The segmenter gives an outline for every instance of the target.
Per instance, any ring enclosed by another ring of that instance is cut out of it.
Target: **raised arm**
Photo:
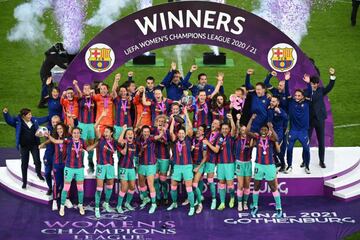
[[[5,122],[9,125],[13,127],[16,127],[16,118],[12,117],[9,113],[7,108],[4,108],[3,111],[3,116],[5,120]]]
[[[230,120],[231,130],[231,135],[232,137],[236,136],[236,126],[231,113],[229,113],[226,115],[229,120]]]
[[[148,101],[146,98],[145,87],[141,86],[139,88],[140,93],[141,91],[142,93],[142,104],[145,106],[151,106],[151,101]]]
[[[176,136],[174,132],[175,121],[172,115],[171,117],[171,122],[169,130],[170,134],[171,140],[174,141],[176,140]]]
[[[270,139],[275,142],[279,141],[278,140],[278,137],[274,129],[273,130],[273,126],[272,123],[268,123],[269,131],[271,132]]]
[[[117,143],[122,143],[124,140],[125,133],[127,129],[127,125],[126,124],[122,126],[122,131],[117,141],[119,142]]]
[[[246,74],[245,81],[245,86],[247,90],[254,90],[254,87],[251,85],[250,80],[250,76],[253,75],[254,71],[253,69],[248,69]]]
[[[119,85],[119,82],[121,78],[121,74],[119,73],[118,72],[115,76],[114,82],[112,87],[112,91],[111,94],[113,98],[116,98],[118,96],[117,93],[117,89]]]
[[[101,135],[100,131],[100,127],[99,126],[101,121],[107,114],[107,110],[105,109],[101,114],[97,121],[96,122],[94,126],[95,131],[96,135],[96,138],[99,139],[100,139]]]
[[[323,89],[323,94],[324,96],[328,94],[333,88],[335,83],[336,78],[335,74],[335,70],[334,68],[330,68],[329,71],[330,77],[330,81],[327,86]]]
[[[310,82],[310,75],[308,74],[304,74],[304,75],[303,79],[306,84],[307,84],[307,88],[304,94],[306,98],[311,98],[312,92],[312,88]]]
[[[264,83],[267,89],[272,89],[273,87],[270,83],[270,81],[273,76],[275,77],[277,76],[277,72],[275,71],[271,71],[273,72],[268,73],[264,80]]]
[[[159,85],[159,86],[163,88],[164,87],[168,87],[170,85],[172,78],[174,74],[174,72],[176,69],[176,64],[177,63],[173,62],[171,63],[171,67],[169,71],[162,81]]]
[[[182,81],[183,86],[187,89],[191,89],[193,86],[190,82],[190,77],[191,79],[192,72],[196,71],[198,67],[196,66],[198,65],[192,65],[191,68],[187,74]]]
[[[289,84],[290,76],[290,72],[286,72],[285,75],[285,97],[286,95],[287,99],[290,99],[291,97],[289,90]]]
[[[73,84],[76,91],[80,99],[81,98],[82,98],[83,95],[81,90],[80,89],[78,85],[78,81],[77,80],[73,80]]]
[[[192,123],[189,117],[188,112],[186,106],[184,109],[184,113],[186,117],[186,132],[187,136],[192,137],[193,135],[193,128]]]
[[[219,93],[220,88],[223,84],[224,78],[224,73],[220,72],[217,75],[217,84],[214,90],[210,96],[208,96],[212,99],[215,95]]]
[[[256,133],[251,132],[251,128],[253,121],[256,117],[256,114],[253,114],[249,121],[246,129],[246,133],[249,137],[254,138],[256,137]]]

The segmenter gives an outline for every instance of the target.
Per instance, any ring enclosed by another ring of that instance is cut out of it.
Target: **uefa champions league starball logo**
[[[85,55],[85,61],[87,65],[92,71],[100,73],[108,71],[113,65],[115,61],[115,56],[114,52],[111,47],[105,44],[101,43],[97,43],[88,48],[88,49]]]
[[[285,72],[291,70],[295,65],[297,61],[297,54],[295,49],[290,45],[286,43],[280,43],[275,45],[269,50],[268,55],[268,62],[272,69],[278,72]]]

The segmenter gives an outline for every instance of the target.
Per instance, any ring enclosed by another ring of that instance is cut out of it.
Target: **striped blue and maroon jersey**
[[[207,146],[204,144],[203,143],[203,138],[199,139],[198,140],[195,136],[192,141],[192,156],[193,164],[198,165],[202,162],[204,156],[203,155],[203,151],[205,151],[207,150]]]
[[[145,141],[142,136],[137,142],[139,149],[139,164],[142,165],[152,165],[156,164],[155,149],[155,142],[153,137],[148,137]]]
[[[257,150],[256,153],[256,158],[255,162],[261,164],[265,165],[269,165],[274,164],[273,153],[274,146],[274,142],[267,136],[266,138],[263,138],[258,135],[257,135],[255,139],[256,139],[256,143],[255,145]]]
[[[213,152],[210,148],[207,148],[207,162],[211,163],[216,164],[218,159],[218,153]],[[216,147],[216,144],[220,135],[220,133],[218,132],[211,132],[213,133],[209,133],[207,137],[208,141],[215,147]]]
[[[136,157],[137,153],[137,147],[135,143],[134,142],[132,143],[127,143],[127,147],[126,154],[124,155],[121,154],[121,156],[119,162],[119,167],[122,168],[126,168],[130,169],[135,167],[134,161],[134,157]],[[121,146],[119,143],[118,147],[118,151],[120,151],[124,149],[125,145]]]
[[[221,122],[223,122],[226,117],[226,116],[230,111],[229,105],[226,105],[221,108],[212,109],[212,120],[215,120],[216,119],[220,121]]]
[[[86,144],[84,140],[82,139],[81,139],[77,142],[73,142],[75,141],[72,138],[64,140],[64,144],[66,145],[66,162],[65,166],[71,168],[82,168],[84,167],[83,162],[84,152],[86,148]]]
[[[79,116],[78,118],[79,122],[87,124],[91,123],[95,123],[95,103],[92,98],[93,97],[89,97],[83,96],[83,97],[79,99]]]
[[[234,143],[234,138],[229,134],[226,136],[221,135],[218,140],[217,144],[220,148],[219,150],[218,163],[224,164],[229,163],[234,163],[234,157],[233,153]]]
[[[120,126],[126,125],[130,127],[133,123],[132,124],[131,113],[131,105],[132,103],[128,99],[124,100],[119,96],[113,100],[115,107],[115,125]]]
[[[106,140],[105,137],[101,137],[99,141],[99,143],[97,147],[97,164],[100,165],[105,165],[109,164],[110,165],[114,165],[114,160],[113,155],[115,152],[117,148],[117,141],[113,140],[115,139]]]
[[[212,121],[211,118],[211,107],[210,109],[211,103],[211,99],[209,98],[207,98],[205,102],[206,103],[200,104],[201,103],[197,100],[196,102],[194,112],[194,119],[193,124],[194,122],[194,127],[196,128],[201,125],[203,125],[210,126]]]
[[[235,141],[235,159],[240,161],[245,162],[251,161],[252,147],[250,147],[250,143],[251,139],[247,137],[243,138],[240,136],[238,136]]]
[[[179,165],[185,165],[192,164],[191,151],[191,143],[192,145],[191,138],[187,136],[186,137],[183,141],[177,140],[174,142],[173,147],[173,154],[172,159],[173,157],[174,164]]]
[[[60,164],[64,164],[66,157],[66,146],[63,142],[63,144],[54,144],[54,157],[53,164],[57,164],[56,165]]]
[[[170,140],[170,134],[168,130],[164,130],[166,131],[164,135],[159,139],[155,141],[155,157],[158,159],[170,159],[170,144],[169,146]],[[156,128],[155,127],[152,134],[154,137],[159,135],[160,134],[158,129]]]
[[[172,100],[165,98],[167,99],[160,101],[162,102],[157,102],[156,100],[152,101],[151,108],[152,120],[153,124],[155,122],[155,118],[160,115],[166,115],[168,116],[171,112],[171,106],[173,102]]]

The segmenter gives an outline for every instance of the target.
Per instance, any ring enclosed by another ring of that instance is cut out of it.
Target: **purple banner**
[[[125,17],[106,28],[88,43],[76,57],[70,65],[60,82],[60,88],[63,89],[72,84],[73,79],[77,79],[80,86],[86,83],[91,83],[96,80],[103,80],[111,73],[131,59],[148,51],[168,46],[180,44],[205,44],[218,46],[232,50],[250,58],[270,71],[274,70],[278,72],[278,78],[283,80],[285,71],[291,71],[292,77],[289,83],[291,90],[306,87],[302,79],[305,72],[316,76],[316,71],[313,65],[297,45],[281,31],[263,19],[247,11],[228,5],[208,2],[194,1],[189,1],[158,5],[145,9]],[[325,134],[326,146],[333,146],[333,119],[328,99],[325,99],[328,115]],[[239,84],[243,84],[244,79],[239,79]]]

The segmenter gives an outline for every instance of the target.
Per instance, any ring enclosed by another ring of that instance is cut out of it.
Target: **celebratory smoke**
[[[40,22],[40,18],[44,15],[45,10],[53,8],[54,16],[61,35],[65,50],[70,54],[75,54],[79,51],[81,42],[83,38],[83,25],[87,2],[86,0],[33,0],[31,1],[17,6],[14,11],[14,17],[19,21],[10,31],[7,37],[8,41],[26,41],[32,44],[43,41],[48,41],[45,36],[44,32],[46,25]]]
[[[92,26],[104,28],[116,21],[121,12],[121,8],[122,8],[132,1],[128,0],[101,0],[100,3],[99,8],[95,13],[93,17],[88,20],[87,20],[86,24]]]
[[[87,4],[84,0],[76,0],[78,1],[70,0],[54,0],[54,12],[57,24],[58,24],[63,40],[64,47],[69,54],[75,54],[79,51],[81,42],[83,38],[83,25],[85,18],[85,11]]]
[[[7,39],[10,41],[27,41],[33,44],[34,42],[43,41],[47,41],[44,32],[46,25],[40,22],[40,19],[43,15],[46,9],[51,8],[52,0],[32,0],[32,1],[21,4],[17,6],[14,10],[14,16],[18,23],[8,32]]]
[[[298,45],[300,44],[302,39],[307,33],[307,24],[310,18],[311,9],[318,7],[323,9],[332,5],[336,0],[289,0],[285,1],[281,0],[264,0],[260,2],[260,7],[256,10],[253,13],[261,17],[267,21],[271,23],[278,28],[294,41]]]

